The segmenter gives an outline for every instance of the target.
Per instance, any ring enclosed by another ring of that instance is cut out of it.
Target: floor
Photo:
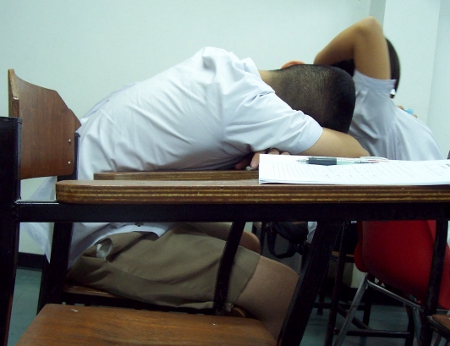
[[[35,316],[38,294],[40,278],[40,271],[34,270],[19,269],[17,275],[10,332],[8,345],[15,345],[17,341]],[[399,306],[386,305],[375,305],[371,317],[374,327],[391,328],[405,328],[406,324],[406,316],[403,308]],[[323,345],[325,334],[327,319],[327,310],[325,310],[323,316],[319,316],[315,309],[311,316],[302,345]],[[359,345],[373,346],[378,345],[392,346],[403,345],[403,339],[392,339],[370,338],[364,340],[359,337],[347,337],[344,344],[348,346]],[[341,323],[341,318],[337,323]]]
[[[13,304],[12,316],[11,317],[9,337],[8,346],[12,346],[15,345],[20,337],[32,321],[36,314],[37,305],[39,290],[41,270],[34,270],[18,269],[16,276],[16,280]]]

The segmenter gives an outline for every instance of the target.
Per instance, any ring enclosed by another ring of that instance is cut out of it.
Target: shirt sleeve
[[[208,90],[212,90],[216,93],[208,96],[212,100],[220,100],[220,108],[223,115],[223,136],[222,141],[225,151],[232,155],[241,152],[258,151],[273,147],[295,154],[301,153],[311,147],[318,139],[323,131],[320,125],[311,117],[300,111],[295,111],[275,94],[274,90],[262,80],[256,65],[251,58],[240,59],[232,53],[212,48],[206,48],[202,53],[205,68],[214,72],[214,83],[208,85]]]
[[[356,103],[352,122],[349,133],[356,138],[371,138],[375,140],[384,136],[392,130],[394,119],[392,115],[395,110],[395,106],[390,97],[390,93],[396,80],[386,80],[376,79],[366,76],[355,69],[354,79],[356,91]]]
[[[241,105],[225,128],[226,132],[227,143],[233,146],[248,145],[253,152],[263,150],[269,148],[274,147],[282,151],[287,151],[293,154],[298,154],[310,148],[319,138],[323,130],[321,126],[311,117],[300,111],[296,111],[291,108],[273,93],[265,93],[246,100]]]

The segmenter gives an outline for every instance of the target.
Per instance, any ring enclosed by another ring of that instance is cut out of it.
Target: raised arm
[[[353,59],[357,70],[367,76],[379,79],[390,79],[390,66],[388,49],[381,25],[374,17],[366,17],[346,29],[336,36],[322,51],[317,54],[314,64],[329,65],[345,60]]]

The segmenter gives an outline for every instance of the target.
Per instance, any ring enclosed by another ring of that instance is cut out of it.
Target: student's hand
[[[256,152],[255,153],[251,153],[247,155],[239,162],[235,165],[235,169],[240,170],[247,169],[252,170],[256,170],[259,166],[260,154],[284,155],[290,155],[290,153],[286,151],[281,152],[281,151],[275,148],[270,148],[265,150]]]
[[[238,170],[242,170],[246,169],[246,167],[250,166],[250,164],[255,153],[251,152],[245,156],[236,164],[235,165],[235,169]]]
[[[412,115],[416,118],[418,118],[418,116],[414,113],[412,109],[405,109],[402,105],[398,105],[397,107],[408,113]]]

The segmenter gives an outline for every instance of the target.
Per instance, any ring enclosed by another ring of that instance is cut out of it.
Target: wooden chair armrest
[[[94,173],[94,180],[157,180],[168,181],[172,180],[179,181],[183,181],[220,180],[241,180],[258,179],[258,171],[230,170],[210,170],[206,171],[165,171],[143,172],[110,172]]]

